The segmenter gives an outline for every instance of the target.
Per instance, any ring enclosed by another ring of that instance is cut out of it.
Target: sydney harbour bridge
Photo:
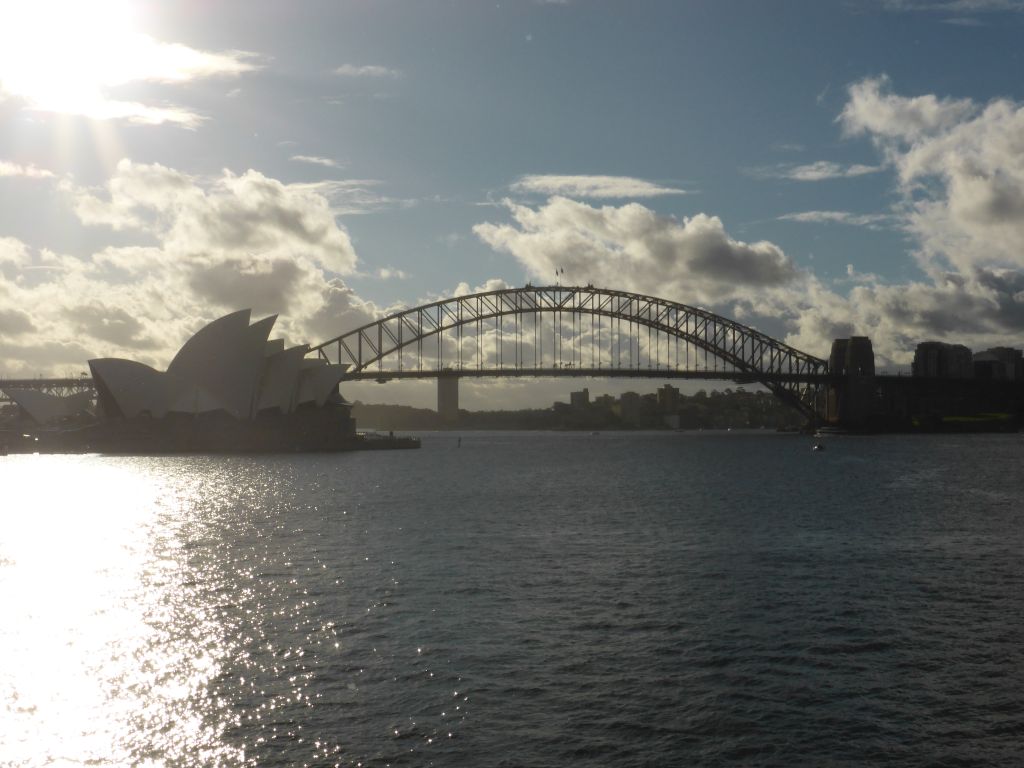
[[[743,324],[699,308],[646,295],[592,287],[526,285],[451,298],[402,310],[317,345],[311,349],[330,362],[350,364],[346,380],[388,380],[457,377],[551,377],[716,379],[761,384],[806,415],[813,417],[815,393],[829,378],[827,361],[800,351]]]
[[[833,378],[827,361],[802,352],[748,326],[700,308],[650,296],[589,286],[527,286],[458,296],[399,311],[311,347],[323,360],[350,364],[345,380],[447,379],[465,377],[553,377],[713,379],[762,384],[782,400],[811,418],[820,412],[820,392]],[[27,386],[63,394],[91,388],[91,381],[84,376],[77,379],[41,379],[0,382],[0,386]]]

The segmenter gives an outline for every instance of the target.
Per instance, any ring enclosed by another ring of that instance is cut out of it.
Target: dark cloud
[[[993,169],[990,174],[983,171],[961,173],[953,177],[951,181],[958,186],[951,191],[951,202],[955,202],[958,208],[956,213],[966,219],[982,225],[1006,225],[1019,228],[1024,220],[1024,179],[1011,179],[1003,170]]]
[[[76,341],[62,341],[34,338],[29,342],[23,344],[10,342],[4,337],[0,337],[0,367],[5,375],[14,378],[27,377],[65,372],[70,368],[77,373],[88,359],[95,356],[94,352]]]
[[[226,309],[251,308],[258,313],[273,313],[289,311],[304,273],[299,265],[289,259],[276,259],[272,261],[251,259],[226,259],[205,267],[194,267],[189,279],[189,285],[194,292]]]
[[[694,240],[688,267],[696,270],[700,277],[714,280],[720,283],[739,285],[772,286],[788,283],[796,277],[797,271],[792,263],[778,247],[770,243],[760,243],[753,245],[733,240],[722,231],[713,229]]]
[[[30,316],[21,310],[13,309],[0,309],[0,336],[16,336],[35,331],[35,326]]]
[[[363,300],[340,280],[334,279],[328,285],[324,293],[324,303],[304,324],[312,343],[322,342],[376,320],[381,314],[373,304]]]
[[[127,349],[151,349],[156,346],[154,340],[146,334],[146,328],[141,321],[121,308],[108,306],[100,302],[68,308],[66,315],[77,331],[88,335],[96,339],[114,344]]]

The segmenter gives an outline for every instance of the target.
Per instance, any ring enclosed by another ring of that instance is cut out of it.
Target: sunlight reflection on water
[[[224,721],[208,715],[218,702],[203,701],[209,680],[217,674],[226,646],[217,624],[190,595],[194,588],[180,538],[180,494],[167,493],[164,481],[140,464],[97,457],[7,456],[0,470],[5,501],[0,532],[0,589],[5,616],[0,628],[0,717],[0,752],[10,765],[79,765],[165,764],[186,756],[201,763],[231,762],[232,754],[218,739]]]

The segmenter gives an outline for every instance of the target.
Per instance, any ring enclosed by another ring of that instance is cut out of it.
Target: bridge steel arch
[[[310,348],[326,361],[350,364],[345,380],[438,377],[448,375],[471,376],[521,375],[590,375],[596,377],[615,375],[710,378],[709,371],[680,370],[677,350],[676,370],[653,368],[651,362],[646,370],[639,366],[639,345],[636,368],[589,366],[575,367],[576,352],[571,371],[526,366],[517,351],[512,367],[484,367],[478,355],[476,367],[463,367],[461,358],[445,363],[442,354],[444,333],[456,333],[461,347],[463,328],[475,326],[478,343],[490,320],[500,336],[504,319],[513,318],[518,337],[525,335],[524,317],[534,315],[534,332],[539,315],[557,315],[559,325],[564,314],[581,317],[603,318],[660,333],[693,346],[725,364],[718,378],[760,382],[782,400],[813,419],[817,415],[812,390],[828,380],[828,363],[740,323],[696,307],[646,295],[592,287],[529,286],[501,289],[446,299],[399,311]],[[424,355],[425,342],[435,336],[437,356]],[[412,366],[404,358],[411,347],[414,351]],[[557,348],[559,336],[555,335],[551,341]]]

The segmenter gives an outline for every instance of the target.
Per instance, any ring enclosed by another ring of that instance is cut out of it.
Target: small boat
[[[812,452],[820,451],[824,451],[825,449],[825,445],[821,443],[815,443],[812,447]]]

